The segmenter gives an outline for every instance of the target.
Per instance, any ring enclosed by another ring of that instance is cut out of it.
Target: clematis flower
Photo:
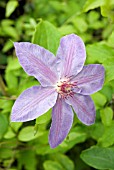
[[[56,58],[52,53],[40,46],[30,43],[26,42],[14,43],[16,54],[22,67],[28,75],[33,76],[42,84],[39,86],[34,86],[24,91],[17,99],[14,104],[12,109],[11,120],[13,122],[23,122],[33,120],[47,112],[52,107],[52,122],[49,137],[49,141],[51,148],[54,148],[60,144],[65,138],[69,132],[71,128],[73,121],[73,108],[76,113],[79,120],[86,125],[90,125],[94,123],[95,119],[95,107],[90,95],[96,92],[101,89],[104,81],[104,69],[102,65],[98,64],[91,64],[84,67],[84,63],[86,58],[86,53],[84,44],[81,38],[74,34],[70,34],[61,38],[59,47],[57,53]]]

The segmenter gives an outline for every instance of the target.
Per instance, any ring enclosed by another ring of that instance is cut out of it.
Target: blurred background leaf
[[[0,3],[0,169],[13,170],[75,170],[114,169],[113,161],[114,159],[113,149],[114,141],[114,1],[112,0],[32,0],[1,0]],[[20,65],[16,56],[15,51],[12,43],[18,41],[31,42],[42,46],[49,50],[55,54],[59,45],[60,38],[64,35],[74,33],[80,36],[86,45],[87,57],[85,65],[95,63],[102,64],[105,68],[105,81],[102,90],[92,95],[91,96],[95,104],[96,110],[96,120],[94,125],[88,126],[83,125],[77,118],[76,114],[74,114],[74,120],[73,125],[66,139],[55,149],[51,149],[48,142],[49,129],[51,125],[51,110],[39,117],[35,120],[23,123],[17,122],[10,122],[10,117],[12,106],[18,96],[26,89],[34,85],[39,85],[39,82],[33,77],[26,74]]]
[[[18,5],[18,1],[16,0],[9,0],[6,6],[6,15],[5,13],[6,17],[9,17],[14,11]]]

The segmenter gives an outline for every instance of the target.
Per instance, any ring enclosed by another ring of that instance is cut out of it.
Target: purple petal
[[[56,104],[53,108],[52,115],[52,122],[50,130],[49,139],[49,141],[51,148],[55,148],[57,146],[64,140],[68,133],[71,128],[73,121],[73,112],[70,106],[66,103],[65,102],[63,99],[59,99],[59,97]]]
[[[25,42],[21,42],[19,43],[15,42],[14,45],[16,50],[16,54],[18,58],[21,65],[27,74],[28,74],[35,77],[35,78],[39,80],[42,85],[42,86],[51,85],[57,82],[57,76],[55,68],[53,67],[53,63],[55,59],[54,55],[52,53],[45,49],[37,45],[31,43]]]
[[[74,111],[76,112],[77,116],[81,122],[87,125],[90,125],[94,123],[95,121],[95,107],[93,102],[90,96],[86,96],[78,94],[73,95],[75,96],[70,97],[67,99],[66,100],[67,103],[73,106]]]
[[[64,78],[65,76],[69,77],[73,75],[75,75],[80,72],[83,67],[85,59],[86,59],[86,55],[85,46],[81,38],[74,34],[70,34],[70,35],[65,36],[62,38],[61,39],[59,48],[57,54],[57,60],[56,58],[59,68],[57,68],[61,70],[59,70],[60,72],[61,78]]]
[[[57,94],[54,88],[46,88],[39,86],[34,86],[30,88],[29,88],[22,93],[17,99],[14,104],[12,109],[11,120],[13,122],[23,122],[27,121],[32,120],[43,114],[49,110],[49,109],[55,105],[57,97]]]
[[[104,67],[102,65],[96,64],[92,64],[90,65],[84,66],[80,73],[72,80],[75,81],[77,85],[80,90],[80,93],[85,95],[89,95],[96,92],[102,88],[104,81]]]

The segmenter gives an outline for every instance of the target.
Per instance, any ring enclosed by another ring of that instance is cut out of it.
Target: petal
[[[73,121],[73,112],[70,106],[66,103],[65,102],[63,99],[58,98],[56,105],[53,107],[52,116],[52,122],[50,130],[49,139],[49,141],[51,148],[55,148],[57,146],[64,140],[68,133],[71,128]]]
[[[77,116],[81,122],[87,125],[90,125],[94,123],[95,121],[95,107],[93,102],[90,96],[86,96],[78,94],[73,95],[75,96],[70,97],[67,99],[66,100],[67,103],[73,106],[74,111],[76,112]]]
[[[27,121],[32,120],[43,114],[49,110],[49,109],[55,105],[57,97],[57,93],[56,93],[55,89],[51,88],[46,88],[39,86],[34,86],[30,88],[29,88],[22,93],[17,99],[14,104],[12,109],[11,120],[13,122],[23,122]]]
[[[42,85],[42,86],[51,85],[57,81],[57,76],[54,66],[53,68],[53,63],[55,59],[54,55],[52,53],[45,49],[37,45],[31,43],[25,42],[21,42],[19,43],[15,42],[14,45],[16,50],[16,54],[18,58],[21,65],[27,74],[28,74],[35,77],[35,78],[39,80]]]
[[[96,92],[102,88],[104,81],[104,67],[102,65],[98,64],[93,64],[85,66],[84,66],[80,73],[72,80],[75,81],[77,85],[80,90],[80,92],[78,92],[85,95],[89,95]]]
[[[57,52],[57,60],[56,58],[60,71],[59,69],[60,73],[62,79],[63,78],[67,76],[68,77],[73,76],[71,75],[75,75],[79,72],[80,72],[84,64],[85,58],[86,60],[86,55],[85,46],[81,38],[74,34],[69,34],[71,35],[63,36],[65,37],[61,38],[60,45]]]

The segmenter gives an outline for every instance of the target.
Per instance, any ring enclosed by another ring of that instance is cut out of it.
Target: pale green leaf
[[[13,103],[13,101],[12,100],[8,100],[4,98],[2,99],[0,99],[0,109],[2,109],[2,113],[9,113],[11,110]]]
[[[52,154],[51,158],[56,161],[60,163],[62,167],[66,170],[74,170],[74,165],[72,161],[71,161],[69,157],[63,154],[58,153],[53,155]],[[66,163],[67,161],[67,165]]]
[[[44,132],[40,131],[39,133],[39,130],[35,136],[34,133],[34,126],[28,126],[24,128],[23,128],[20,132],[18,136],[18,139],[21,141],[25,142],[30,141],[37,138],[37,137],[41,136]]]
[[[8,71],[6,70],[5,78],[7,85],[9,89],[17,90],[18,84],[18,80],[16,76],[15,76],[13,71]]]
[[[18,5],[18,1],[16,0],[11,0],[10,2],[9,0],[6,6],[6,15],[5,13],[6,17],[9,17],[14,11]]]
[[[12,42],[8,40],[4,45],[4,46],[2,50],[4,53],[11,49],[13,47],[13,43]]]
[[[84,17],[80,17],[78,16],[72,21],[75,27],[78,31],[82,33],[86,31],[88,27],[88,25],[85,20]]]
[[[12,26],[7,26],[9,27],[4,27],[3,29],[4,33],[8,36],[10,36],[10,37],[15,39],[15,41],[18,40],[18,36],[20,35],[17,34],[17,30]]]
[[[89,10],[99,7],[103,5],[105,0],[87,0],[83,8],[83,11],[86,12]]]
[[[105,0],[105,2],[101,7],[101,12],[102,16],[107,17],[113,22],[114,20],[114,13],[113,9],[114,5],[114,1],[112,0]]]
[[[6,70],[7,71],[13,71],[17,69],[21,68],[21,66],[17,58],[13,58],[9,57],[8,60],[8,64]]]
[[[41,124],[45,123],[49,121],[51,117],[51,111],[53,110],[49,110],[48,112],[40,116],[36,119],[36,124]]]
[[[113,90],[111,86],[109,85],[104,85],[102,89],[100,91],[102,94],[106,96],[108,101],[110,102],[112,99]]]
[[[105,96],[106,95],[104,95],[99,92],[92,94],[91,96],[95,104],[96,108],[97,109],[104,106],[107,100]]]
[[[114,48],[114,30],[109,37],[108,40],[108,44],[112,47]]]
[[[101,119],[103,124],[107,126],[111,125],[113,117],[113,112],[111,108],[109,107],[107,107],[101,110],[100,111]]]
[[[12,127],[9,127],[6,134],[4,136],[5,139],[9,139],[15,137],[16,135],[11,128]]]
[[[114,61],[111,62],[113,63],[108,64],[108,60],[106,65],[106,61],[105,64],[103,64],[105,68],[106,72],[106,76],[105,81],[106,83],[113,80],[114,78]]]
[[[61,165],[61,164],[55,161],[47,160],[43,163],[44,170],[65,170]]]
[[[114,59],[114,50],[110,47],[105,44],[99,43],[94,43],[96,44],[89,45],[88,44],[86,48],[87,50],[87,63],[103,63],[107,60],[112,59]]]
[[[12,129],[16,132],[17,132],[22,125],[24,123],[20,122],[11,122],[10,125]]]

